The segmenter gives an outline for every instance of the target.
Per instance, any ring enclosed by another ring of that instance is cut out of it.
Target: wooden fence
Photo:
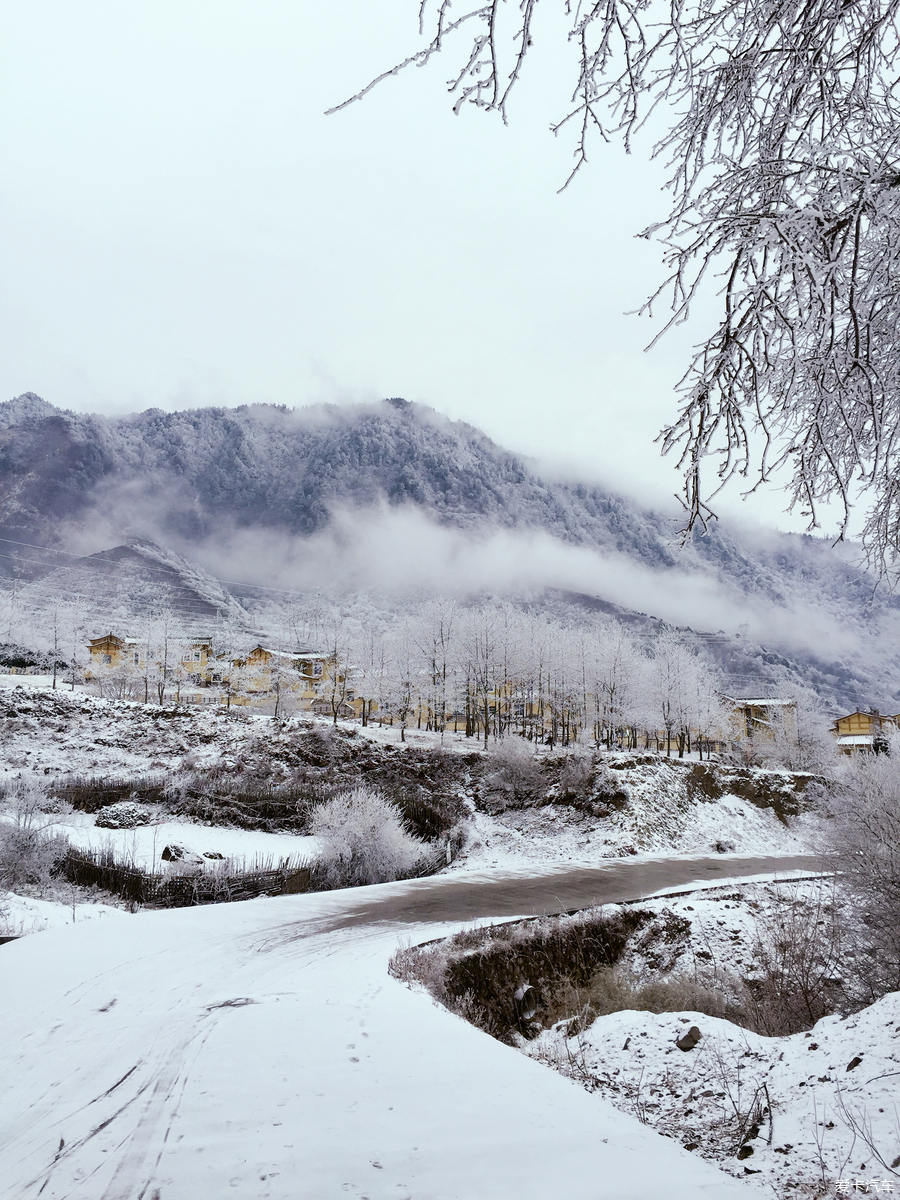
[[[302,893],[310,890],[311,872],[309,865],[287,861],[275,869],[234,870],[229,866],[180,874],[159,874],[148,872],[133,864],[118,862],[109,851],[95,852],[70,848],[60,864],[60,873],[74,884],[99,887],[116,894],[131,903],[154,907],[182,907],[251,899],[255,897]]]

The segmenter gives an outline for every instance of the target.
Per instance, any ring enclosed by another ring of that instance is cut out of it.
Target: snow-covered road
[[[693,880],[815,867],[814,859],[713,858],[608,861],[597,867],[529,873],[456,874],[370,888],[160,912],[48,931],[0,947],[2,1122],[0,1126],[0,1196],[5,1200],[262,1200],[328,1200],[344,1196],[372,1200],[652,1200],[723,1199],[756,1193],[572,1083],[492,1039],[386,975],[387,960],[401,940],[419,942],[457,929],[460,922],[555,911],[642,895]]]

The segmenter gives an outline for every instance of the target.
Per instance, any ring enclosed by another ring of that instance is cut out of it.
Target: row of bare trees
[[[296,649],[312,649],[327,659],[328,667],[316,681],[317,710],[337,720],[352,713],[364,722],[388,721],[404,734],[411,725],[440,733],[451,729],[486,741],[512,734],[553,746],[581,740],[608,747],[665,749],[669,753],[705,752],[728,731],[730,717],[722,703],[722,679],[697,642],[672,629],[635,632],[605,615],[577,625],[503,600],[488,599],[474,605],[439,597],[426,599],[393,615],[307,598],[260,613],[264,644],[281,653],[264,671],[240,664],[258,637],[225,615],[210,624],[215,664],[206,676],[229,706],[250,696],[278,718],[297,707],[299,694],[309,695],[309,674],[301,674],[291,656]],[[177,610],[163,608],[117,627],[135,639],[134,653],[113,669],[94,674],[93,685],[105,696],[163,703],[197,680],[191,652],[197,633]],[[58,599],[33,617],[26,635],[72,665],[64,677],[73,685],[84,676],[89,638],[101,632],[74,602]],[[814,750],[823,743],[821,731],[799,729]],[[785,745],[778,750],[797,766],[798,747]]]
[[[485,739],[514,734],[536,741],[565,745],[584,738],[608,746],[658,745],[682,754],[698,745],[702,748],[720,736],[726,720],[716,671],[694,646],[673,630],[648,638],[633,638],[619,623],[604,618],[588,628],[574,628],[500,601],[465,607],[446,599],[435,599],[383,632],[369,631],[356,646],[344,645],[344,656],[355,691],[365,699],[363,720],[376,713],[400,726],[402,735],[411,723],[440,733],[449,728]]]

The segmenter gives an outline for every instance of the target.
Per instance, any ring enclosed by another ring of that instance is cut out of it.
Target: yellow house
[[[91,660],[89,674],[127,665],[142,668],[145,663],[145,654],[137,639],[118,636],[112,633],[108,633],[98,638],[91,639],[89,645]]]
[[[279,699],[287,695],[300,710],[318,711],[323,703],[331,713],[330,702],[331,684],[334,679],[344,684],[344,676],[335,674],[334,657],[322,652],[302,650],[282,651],[259,644],[244,657],[234,660],[233,667],[245,671],[245,689],[248,695],[234,695],[230,703],[245,704],[269,703],[273,695]],[[342,702],[339,716],[353,715]],[[342,701],[351,701],[351,695],[348,691]]]
[[[886,733],[900,727],[900,715],[883,715],[876,709],[868,711],[858,710],[852,713],[839,717],[833,722],[832,731],[839,752],[848,755],[856,753],[878,751],[884,745]]]
[[[193,677],[196,682],[208,682],[215,661],[211,637],[200,637],[186,642],[182,650],[181,664],[182,670]]]
[[[152,686],[162,701],[162,689],[166,696],[174,696],[179,702],[196,703],[216,702],[218,697],[209,693],[210,684],[221,683],[223,676],[222,662],[214,656],[212,637],[196,637],[185,641],[179,652],[170,640],[168,651],[154,661],[147,645],[132,637],[123,637],[111,632],[89,641],[90,665],[85,674],[88,680],[100,681],[110,672],[144,675],[144,700],[149,699],[148,667],[153,666],[157,676]]]
[[[730,731],[732,738],[739,743],[754,742],[773,742],[781,738],[795,742],[798,734],[796,700],[773,697],[737,697],[723,696],[724,700],[731,706]]]
[[[110,632],[98,638],[90,640],[91,669],[107,669],[125,666],[133,666],[143,670],[147,660],[147,647],[136,638],[119,636]],[[197,682],[207,681],[214,661],[211,637],[199,637],[186,642],[181,652],[181,669]]]

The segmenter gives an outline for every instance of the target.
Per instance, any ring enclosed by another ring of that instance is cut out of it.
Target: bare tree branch
[[[575,131],[574,164],[565,188],[588,160],[588,137],[621,136],[628,147],[654,111],[668,113],[670,127],[651,152],[669,163],[670,212],[641,235],[661,240],[667,276],[641,311],[665,296],[673,313],[665,328],[684,322],[708,277],[721,280],[721,323],[701,343],[680,384],[683,400],[679,414],[660,436],[663,452],[676,452],[683,468],[688,531],[710,515],[704,461],[717,461],[715,491],[735,475],[749,480],[749,491],[786,469],[789,508],[799,507],[814,529],[820,504],[836,499],[844,513],[839,537],[847,532],[855,494],[864,493],[869,507],[862,536],[871,561],[884,573],[896,570],[900,551],[900,141],[898,0],[564,0],[568,39],[577,49],[577,76],[564,115],[550,128]],[[508,103],[533,44],[538,0],[491,0],[449,20],[451,0],[420,0],[419,30],[432,29],[429,44],[382,74],[332,112],[366,96],[378,83],[412,65],[424,66],[473,21],[478,28],[448,85],[457,112],[468,102],[507,119]]]

